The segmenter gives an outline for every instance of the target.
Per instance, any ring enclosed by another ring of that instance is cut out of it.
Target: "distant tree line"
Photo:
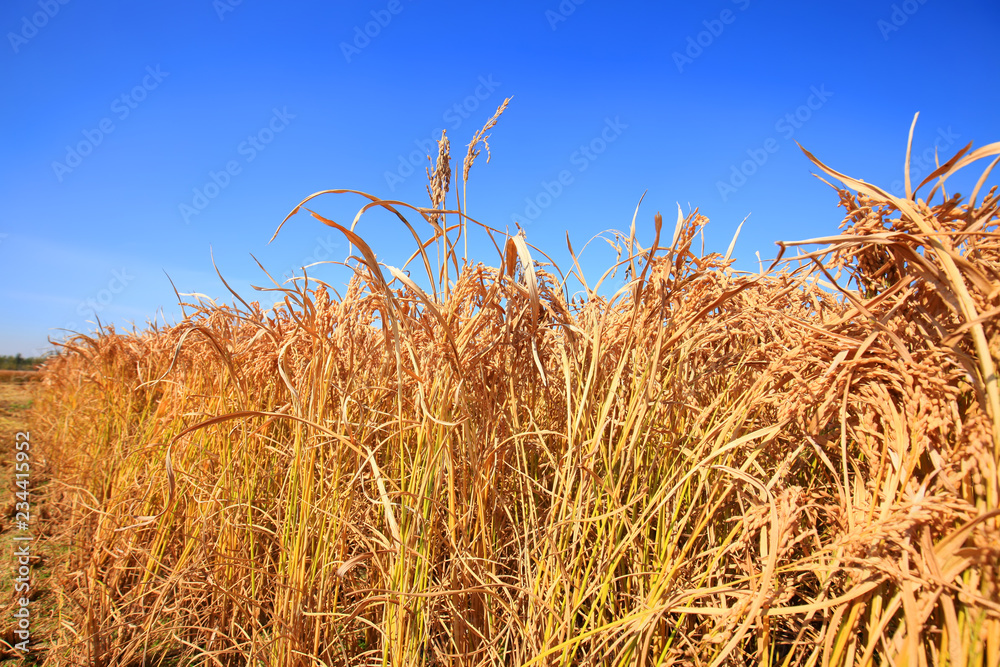
[[[19,353],[13,356],[7,355],[0,355],[0,370],[35,370],[45,359],[45,357],[24,357]]]

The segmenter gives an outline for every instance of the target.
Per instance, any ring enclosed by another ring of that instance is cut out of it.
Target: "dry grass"
[[[464,201],[449,210],[450,163],[444,143],[431,178],[432,209],[368,198],[351,226],[312,216],[343,233],[357,250],[354,278],[342,298],[314,280],[276,288],[285,305],[268,312],[239,298],[233,307],[194,303],[182,324],[124,336],[110,329],[67,341],[60,356],[47,362],[35,413],[77,542],[64,574],[62,631],[47,664],[460,665],[1000,665],[998,486],[1000,407],[995,366],[1000,356],[1000,266],[996,188],[963,201],[944,192],[945,178],[977,159],[1000,155],[1000,144],[960,153],[931,176],[935,192],[903,199],[815,164],[851,189],[838,189],[846,213],[843,234],[802,243],[820,248],[782,261],[761,275],[735,272],[728,256],[696,256],[691,243],[707,220],[695,211],[665,229],[657,214],[653,246],[641,248],[634,229],[611,238],[621,259],[601,280],[624,271],[626,283],[610,298],[573,263],[584,297],[568,299],[565,276],[521,235],[508,236],[465,217]],[[401,269],[383,266],[353,226],[374,206],[392,212],[415,237],[414,261],[427,275],[422,288]],[[495,265],[472,263],[458,250],[472,228],[495,240]],[[463,162],[463,188],[483,131]]]

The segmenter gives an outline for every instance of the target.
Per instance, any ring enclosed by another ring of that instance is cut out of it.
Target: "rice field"
[[[1000,157],[1000,143],[964,148],[901,198],[812,160],[839,194],[844,222],[825,237],[781,244],[782,256],[760,274],[735,271],[731,255],[696,253],[696,238],[708,221],[696,210],[667,220],[636,215],[629,229],[610,237],[619,258],[602,276],[584,275],[579,262],[559,268],[523,234],[509,235],[467,216],[464,186],[501,110],[471,141],[459,169],[444,138],[430,177],[431,206],[416,206],[343,189],[318,193],[298,204],[283,224],[325,224],[351,243],[353,278],[342,294],[313,278],[273,286],[280,305],[268,310],[234,292],[231,306],[191,301],[180,324],[73,336],[43,367],[31,411],[32,439],[42,442],[67,549],[58,566],[58,627],[49,638],[46,665],[824,665],[1000,665],[1000,513],[997,468],[1000,456],[1000,245],[997,188],[985,186]],[[406,266],[388,267],[355,227],[371,208],[390,212],[415,241]],[[326,219],[309,209],[315,197],[355,198],[363,203],[351,225]],[[976,163],[983,174],[968,198],[946,190],[948,177]],[[492,240],[496,255],[475,260],[465,250],[469,234]]]

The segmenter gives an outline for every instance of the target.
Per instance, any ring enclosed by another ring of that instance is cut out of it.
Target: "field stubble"
[[[33,418],[48,455],[74,545],[66,559],[61,625],[47,664],[349,665],[674,664],[861,665],[1000,665],[998,486],[1000,403],[995,365],[1000,357],[997,191],[982,192],[989,168],[967,202],[944,192],[945,178],[976,160],[1000,155],[1000,144],[964,149],[928,177],[926,202],[908,190],[904,199],[813,162],[835,180],[845,214],[842,234],[781,246],[786,258],[759,275],[734,272],[729,254],[697,256],[691,244],[707,219],[693,211],[665,230],[657,213],[653,246],[641,247],[632,229],[610,237],[620,260],[594,285],[575,262],[566,275],[520,235],[509,236],[466,217],[465,183],[501,110],[470,143],[455,194],[446,138],[431,174],[430,209],[368,198],[349,228],[306,209],[312,197],[351,194],[344,189],[315,194],[295,207],[344,234],[355,250],[353,279],[342,298],[315,280],[275,286],[285,303],[269,312],[237,296],[233,306],[191,303],[181,324],[124,335],[111,328],[69,339],[45,366]],[[367,208],[393,212],[416,240],[411,262],[428,274],[423,289],[401,269],[379,265],[374,252],[353,230]],[[470,262],[460,247],[471,228],[488,235],[497,247],[496,267]],[[609,298],[598,291],[619,270],[626,284]],[[581,283],[583,298],[567,296],[570,275]],[[406,217],[421,219],[428,239]]]

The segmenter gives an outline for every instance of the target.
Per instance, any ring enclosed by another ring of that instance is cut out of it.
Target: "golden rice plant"
[[[63,566],[61,631],[46,659],[51,665],[1000,665],[998,462],[1000,458],[998,197],[996,187],[984,193],[1000,144],[960,151],[902,199],[812,161],[834,179],[845,214],[842,234],[782,245],[783,256],[765,273],[736,272],[731,255],[695,253],[692,243],[708,221],[696,211],[678,214],[672,229],[656,214],[649,247],[638,241],[638,208],[628,232],[606,236],[619,258],[601,277],[585,276],[572,246],[573,266],[566,274],[521,233],[511,235],[468,217],[465,193],[470,171],[507,101],[466,149],[459,195],[446,136],[429,173],[431,206],[421,207],[344,189],[307,197],[281,224],[307,224],[307,217],[340,231],[351,244],[353,277],[343,294],[312,277],[266,288],[280,303],[268,311],[234,293],[234,305],[187,301],[182,323],[124,334],[110,328],[69,339],[47,364],[33,417],[62,490],[63,520],[71,527],[72,549]],[[390,212],[414,238],[414,254],[399,268],[382,263],[357,226],[373,207]],[[325,218],[307,208],[320,196],[361,197],[364,203],[350,225]],[[980,158],[993,158],[968,201],[944,191],[948,177]],[[470,261],[466,242],[471,231],[492,240],[498,254],[488,263]]]

